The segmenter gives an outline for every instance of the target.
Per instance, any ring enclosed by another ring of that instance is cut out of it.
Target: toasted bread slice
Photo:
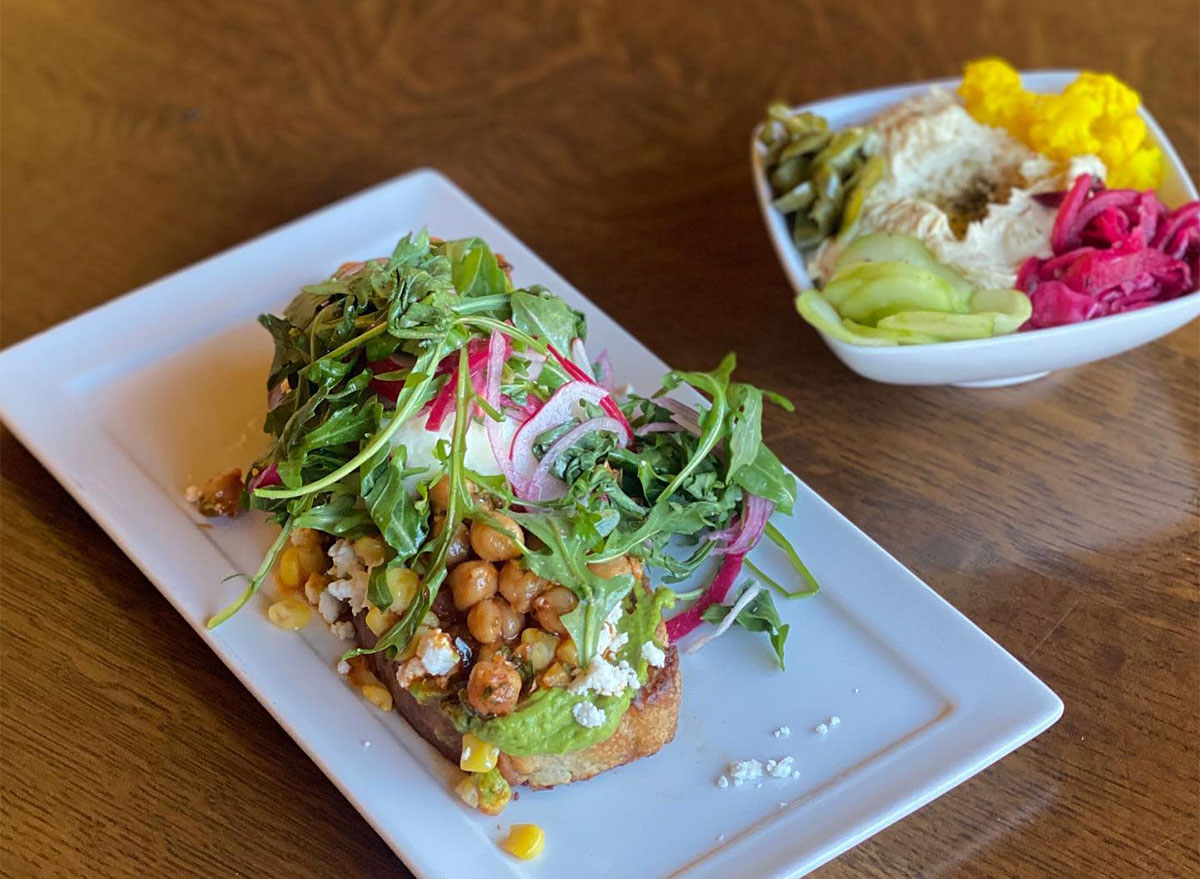
[[[497,767],[511,785],[525,785],[534,789],[543,789],[586,779],[605,771],[653,754],[673,739],[677,725],[681,693],[681,682],[677,649],[671,645],[666,651],[666,661],[662,667],[649,669],[648,679],[610,737],[589,747],[568,753],[515,757],[501,754]],[[373,669],[392,694],[396,709],[417,732],[448,759],[457,764],[460,756],[462,738],[451,722],[436,706],[420,704],[398,681],[396,674],[399,663],[386,659],[383,653],[372,654]],[[354,621],[360,645],[370,648],[377,638],[365,624],[365,614],[358,614]],[[665,642],[665,626],[660,626],[657,636],[660,642]]]

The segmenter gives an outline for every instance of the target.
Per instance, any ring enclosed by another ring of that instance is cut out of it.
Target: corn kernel
[[[539,672],[547,668],[554,659],[555,653],[558,643],[558,638],[553,634],[531,626],[523,631],[521,637],[521,644],[517,649],[518,658],[527,660],[535,672]]]
[[[313,574],[322,574],[330,568],[330,559],[320,544],[307,543],[291,549],[296,552],[299,563],[301,583]]]
[[[540,680],[542,686],[549,688],[565,686],[570,680],[571,676],[560,662],[555,662],[542,673]]]
[[[479,794],[478,787],[473,776],[467,775],[455,786],[454,790],[463,802],[472,809],[476,809],[479,804]]]
[[[555,652],[555,657],[561,662],[570,666],[578,666],[578,652],[575,643],[570,637],[565,637],[559,644]]]
[[[406,567],[389,568],[386,574],[386,581],[392,597],[390,608],[394,613],[400,614],[406,611],[416,593],[419,583],[419,578],[416,572]]]
[[[381,610],[372,606],[367,612],[365,620],[366,624],[377,637],[381,636],[393,627],[398,617],[389,610]]]
[[[496,766],[499,750],[496,746],[484,741],[472,733],[463,734],[460,768],[465,771],[474,773],[487,772]]]
[[[367,567],[376,567],[384,562],[386,545],[380,537],[375,536],[359,537],[354,543],[354,550],[356,554]]]
[[[524,860],[534,859],[543,850],[545,838],[544,831],[538,825],[526,824],[511,825],[507,838],[501,842],[501,847],[513,855]]]
[[[299,550],[295,547],[289,547],[280,554],[279,562],[278,581],[282,591],[289,595],[300,587],[302,581]]]
[[[362,656],[354,656],[347,661],[351,669],[347,675],[348,682],[353,686],[360,689],[369,684],[379,685],[380,681],[370,669],[366,658]]]
[[[308,605],[296,598],[285,598],[271,605],[268,610],[268,619],[275,625],[284,629],[297,630],[307,625],[311,619],[312,613]]]
[[[376,683],[374,684],[368,684],[362,687],[362,693],[365,698],[380,710],[386,712],[390,712],[393,707],[393,699],[391,693],[381,684]]]

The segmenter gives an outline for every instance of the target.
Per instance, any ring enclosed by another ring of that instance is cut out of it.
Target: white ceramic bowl
[[[1075,366],[1118,354],[1163,336],[1200,316],[1200,290],[1158,305],[1076,324],[978,340],[889,347],[872,347],[849,344],[822,334],[824,341],[849,368],[867,378],[886,383],[919,385],[950,384],[973,387],[992,387],[1018,383],[1043,376],[1053,370]],[[938,85],[954,90],[960,82],[954,79],[877,89],[812,103],[798,108],[826,117],[832,129],[865,122],[884,108]],[[772,196],[762,163],[764,153],[755,128],[750,144],[755,187],[763,218],[783,268],[797,294],[812,286],[801,255],[794,247],[783,215],[771,207]],[[1143,107],[1140,112],[1165,158],[1166,174],[1157,194],[1171,208],[1197,198],[1197,190],[1178,155],[1150,113]],[[1078,70],[1026,72],[1021,75],[1026,88],[1039,92],[1058,92],[1078,76]]]

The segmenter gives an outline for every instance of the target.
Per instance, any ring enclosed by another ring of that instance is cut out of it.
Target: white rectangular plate
[[[465,810],[448,788],[457,773],[394,715],[381,715],[357,696],[331,669],[340,644],[314,624],[299,637],[267,623],[264,598],[213,633],[203,623],[242,587],[222,579],[255,568],[271,537],[269,526],[251,517],[203,528],[181,498],[184,487],[210,473],[249,462],[259,448],[270,340],[252,321],[257,312],[279,310],[302,285],[327,275],[343,261],[386,253],[404,232],[424,226],[443,238],[480,235],[514,264],[517,284],[542,283],[588,314],[592,352],[609,349],[619,381],[654,389],[668,367],[580,294],[444,177],[424,169],[375,187],[109,303],[0,353],[0,416],[115,540],[418,876],[777,877],[801,875],[936,797],[1044,730],[1061,715],[1062,702],[1012,657],[802,483],[793,518],[776,518],[825,588],[818,597],[781,604],[791,628],[787,672],[778,671],[763,637],[735,631],[683,662],[684,695],[677,737],[659,754],[587,782],[548,792],[524,794],[497,820]],[[731,759],[795,757],[800,777],[722,789],[714,783]],[[516,862],[497,848],[501,827],[529,821],[546,828],[546,850],[534,863]],[[788,569],[773,547],[755,553],[768,572],[785,581]],[[813,727],[835,714],[841,723],[822,736]],[[787,739],[771,735],[784,724],[793,731]]]

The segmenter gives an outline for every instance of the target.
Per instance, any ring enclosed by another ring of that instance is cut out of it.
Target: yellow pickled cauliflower
[[[1138,113],[1139,95],[1113,75],[1084,72],[1059,95],[1032,94],[1021,85],[1018,72],[1001,59],[985,58],[967,64],[959,92],[969,113],[980,122],[1002,128],[1029,147],[1057,161],[1066,162],[1076,155],[1096,154],[1108,167],[1108,185],[1115,188],[1154,189],[1161,183],[1163,172],[1162,152],[1149,140],[1146,125]]]

